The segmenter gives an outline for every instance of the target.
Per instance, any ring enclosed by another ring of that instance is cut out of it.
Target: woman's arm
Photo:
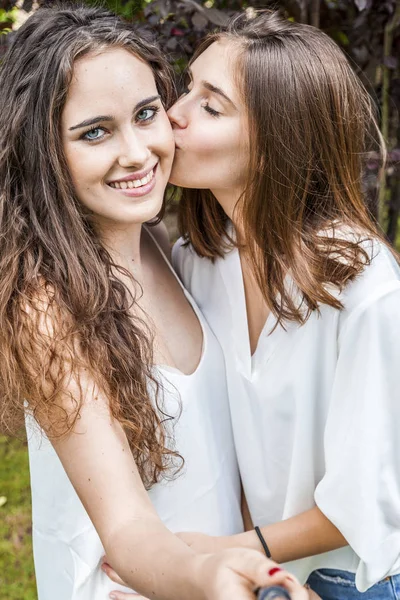
[[[38,415],[39,423],[50,439],[70,480],[83,504],[118,574],[133,588],[151,598],[169,599],[204,598],[200,585],[205,558],[198,555],[167,530],[158,517],[143,484],[122,426],[110,413],[109,399],[96,384],[92,370],[86,365],[77,339],[64,336],[63,326],[68,331],[68,314],[63,321],[58,310],[44,295],[36,301],[35,310],[28,312],[26,335],[33,327],[41,333],[43,347],[49,351],[32,356],[29,364],[38,366],[36,371],[42,374],[40,392],[53,410],[50,414]],[[74,424],[72,430],[60,436],[54,424],[60,414]],[[32,380],[38,379],[37,374],[32,371]],[[76,418],[77,406],[80,412]]]
[[[87,511],[116,570],[129,586],[150,597],[165,598],[187,598],[189,589],[194,598],[201,597],[195,594],[194,586],[200,567],[199,557],[168,531],[157,516],[141,480],[129,446],[121,425],[110,417],[107,401],[96,390],[93,382],[88,381],[86,387],[88,391],[73,432],[53,441],[55,449],[74,487]]]
[[[118,574],[129,586],[147,598],[162,600],[229,600],[234,597],[240,600],[253,600],[253,587],[265,585],[268,581],[268,561],[257,552],[242,549],[229,551],[218,556],[197,553],[166,528],[158,517],[143,485],[125,435],[121,425],[110,416],[108,403],[90,378],[81,376],[80,384],[84,389],[84,399],[79,416],[72,432],[58,439],[53,439],[53,445],[69,477],[97,531],[110,561]],[[70,382],[67,390],[72,398],[78,394],[75,384]],[[73,409],[65,402],[63,408],[68,411]]]
[[[268,526],[259,527],[270,550],[272,558],[279,563],[286,562],[330,551],[348,545],[346,540],[340,532],[325,516],[317,506],[291,518]],[[230,548],[244,548],[257,550],[263,553],[264,551],[257,535],[253,529],[233,536],[217,537],[208,536],[198,533],[182,533],[178,536],[197,552],[215,552]]]
[[[307,511],[286,520],[260,528],[270,550],[273,559],[279,562],[286,562],[330,551],[346,546],[347,542],[340,532],[327,518],[317,506]],[[264,552],[261,544],[254,530],[239,534],[231,537],[227,547],[243,547],[256,549]],[[230,538],[221,538],[228,542]]]

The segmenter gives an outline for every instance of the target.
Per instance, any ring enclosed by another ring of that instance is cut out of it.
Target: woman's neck
[[[99,227],[99,235],[104,246],[110,254],[114,262],[118,265],[126,269],[134,276],[136,280],[140,279],[142,268],[141,242],[142,228],[142,223],[125,225],[117,224],[115,226]]]
[[[214,189],[210,190],[225,213],[234,223],[234,215],[236,206],[241,195],[238,190],[226,188],[227,189]]]
[[[234,226],[237,240],[239,244],[245,245],[245,234],[243,224],[238,210],[236,210],[241,194],[238,190],[234,190],[232,189],[228,190],[222,189],[224,190],[211,190],[216,199],[227,216],[230,219]]]

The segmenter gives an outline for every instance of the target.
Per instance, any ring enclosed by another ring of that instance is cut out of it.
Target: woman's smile
[[[153,190],[156,184],[156,173],[158,162],[154,166],[147,170],[132,174],[120,179],[106,183],[108,186],[117,192],[130,197],[141,197],[146,195]]]

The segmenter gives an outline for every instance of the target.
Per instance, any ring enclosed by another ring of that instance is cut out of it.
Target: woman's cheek
[[[161,148],[164,154],[168,155],[174,153],[175,143],[173,132],[171,125],[166,114],[160,115],[160,117],[156,131],[156,138],[161,152]]]

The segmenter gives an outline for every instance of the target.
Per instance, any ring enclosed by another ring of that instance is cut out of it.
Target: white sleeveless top
[[[302,326],[292,322],[276,327],[276,319],[270,314],[259,338],[255,352],[251,356],[241,262],[236,248],[214,262],[200,257],[180,240],[173,249],[173,264],[185,285],[192,294],[223,347],[227,370],[231,415],[236,449],[243,485],[253,522],[261,526],[285,520],[317,505],[348,541],[349,546],[285,565],[304,582],[312,571],[319,568],[343,569],[355,573],[357,588],[364,591],[387,576],[400,573],[400,404],[398,378],[400,365],[400,269],[387,248],[378,242],[365,244],[365,248],[373,258],[370,265],[338,295],[344,306],[342,311],[323,304]]]
[[[230,535],[244,530],[240,508],[240,485],[232,435],[227,393],[224,359],[219,344],[189,294],[184,291],[200,322],[203,333],[203,349],[199,364],[194,374],[186,375],[174,368],[158,367],[154,370],[164,388],[164,410],[170,415],[180,417],[173,420],[174,446],[185,459],[184,470],[175,479],[158,483],[149,491],[149,495],[161,519],[171,531],[197,531],[212,535]],[[52,445],[28,414],[26,422],[28,438],[32,499],[33,537],[34,558],[39,600],[107,600],[111,590],[130,591],[114,583],[101,571],[100,566],[104,551],[98,535],[87,513],[77,495]],[[152,235],[151,237],[169,265],[168,261]]]

